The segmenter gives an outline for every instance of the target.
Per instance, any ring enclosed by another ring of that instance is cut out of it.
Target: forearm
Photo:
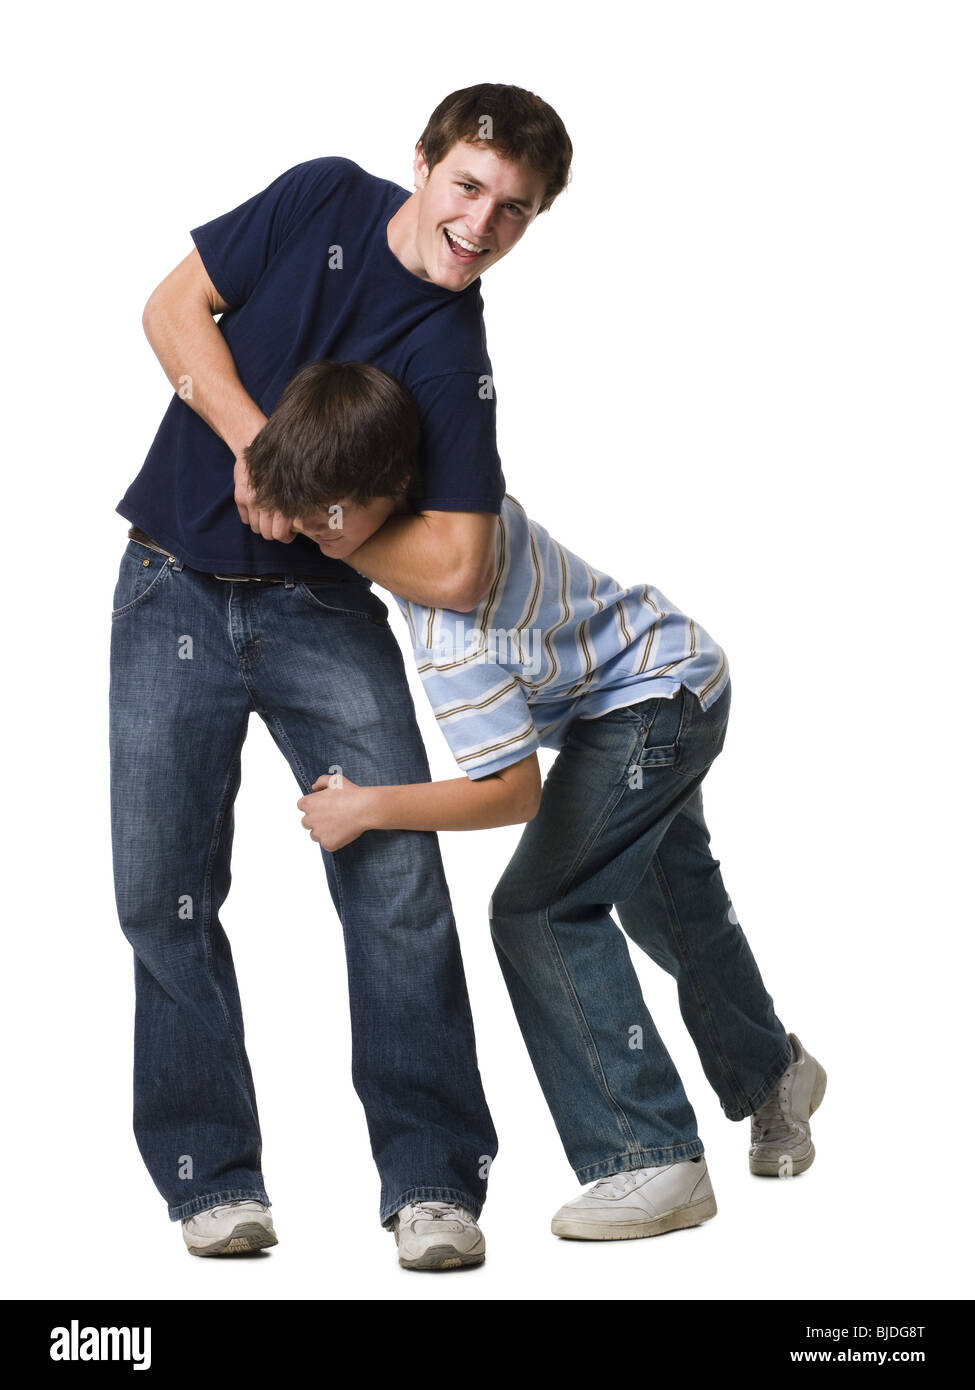
[[[237,458],[263,426],[267,419],[241,383],[231,352],[207,304],[152,296],[144,311],[143,324],[146,335],[170,382],[181,397],[224,441]]]
[[[441,830],[476,830],[526,822],[534,813],[534,808],[528,809],[518,791],[497,776],[490,775],[473,781],[465,777],[429,783],[369,787],[365,816],[371,829]]]
[[[422,515],[393,515],[367,540],[345,558],[345,562],[392,593],[425,607],[438,608],[456,608],[455,599],[466,602],[458,593],[458,578],[464,573],[467,557],[437,542],[428,518]]]
[[[516,763],[479,779],[460,778],[446,781],[398,785],[361,786],[342,776],[321,775],[313,785],[311,792],[298,801],[298,808],[304,812],[302,823],[316,842],[329,851],[339,850],[369,830],[477,830],[530,821],[539,810],[542,789],[537,754],[533,752]]]

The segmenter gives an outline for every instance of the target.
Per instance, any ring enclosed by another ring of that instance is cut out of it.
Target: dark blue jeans
[[[582,1184],[618,1172],[674,1163],[704,1152],[683,1084],[645,1005],[623,934],[609,915],[614,904],[625,933],[676,981],[680,1010],[710,1083],[731,1120],[753,1113],[769,1095],[792,1059],[788,1036],[773,1007],[712,855],[700,784],[724,743],[731,701],[731,682],[707,712],[683,686],[673,699],[652,698],[593,720],[575,719],[545,781],[539,812],[527,826],[491,900],[492,935],[522,1034],[570,1162]]]
[[[174,1221],[233,1198],[268,1200],[261,1168],[261,1135],[231,949],[218,914],[229,890],[234,801],[240,782],[240,753],[252,711],[264,720],[305,794],[320,774],[339,768],[358,784],[428,782],[430,774],[399,650],[382,603],[365,582],[279,583],[230,582],[201,573],[132,540],[122,558],[112,613],[110,712],[113,850],[117,904],[122,929],[135,952],[134,1130],[141,1153]],[[353,1081],[365,1110],[372,1149],[381,1177],[380,1219],[384,1224],[409,1200],[457,1201],[478,1215],[498,1142],[481,1087],[467,987],[437,837],[432,832],[372,831],[335,853],[323,852],[329,888],[344,931],[350,989]],[[276,814],[298,816],[290,802]],[[269,940],[281,945],[283,922]]]

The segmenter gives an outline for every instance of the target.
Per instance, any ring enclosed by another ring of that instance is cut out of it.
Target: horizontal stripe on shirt
[[[560,748],[569,725],[575,718],[592,719],[650,698],[673,698],[683,685],[695,695],[704,711],[721,695],[730,676],[726,654],[704,629],[655,587],[644,583],[625,588],[559,543],[509,494],[503,500],[498,524],[496,577],[488,593],[471,613],[425,607],[394,595],[408,622],[417,667],[439,725],[459,766],[472,778],[491,774],[522,759],[540,746]]]

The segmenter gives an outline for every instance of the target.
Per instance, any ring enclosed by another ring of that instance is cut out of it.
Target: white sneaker
[[[395,1215],[392,1226],[398,1249],[399,1263],[402,1267],[423,1270],[445,1270],[483,1263],[485,1258],[485,1240],[473,1215],[462,1206],[439,1201],[409,1203]]]
[[[230,1255],[259,1250],[278,1243],[268,1207],[255,1200],[235,1200],[209,1209],[182,1220],[183,1238],[191,1254],[201,1256]]]
[[[692,1160],[616,1174],[600,1180],[586,1193],[561,1207],[550,1224],[553,1234],[564,1238],[598,1240],[628,1239],[653,1236],[677,1229],[695,1226],[716,1215],[717,1209],[704,1155]]]

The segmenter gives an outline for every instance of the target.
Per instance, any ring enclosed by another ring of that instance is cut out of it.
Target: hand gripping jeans
[[[133,540],[123,553],[112,613],[110,709],[113,850],[117,904],[122,930],[135,951],[134,1129],[139,1149],[174,1221],[234,1198],[268,1201],[261,1169],[261,1135],[231,949],[218,915],[229,890],[234,801],[239,786],[241,749],[252,710],[264,720],[305,794],[319,775],[338,767],[357,784],[427,782],[429,771],[398,644],[387,622],[387,608],[365,582],[233,583],[197,571]],[[409,1200],[451,1200],[479,1214],[497,1141],[482,1089],[462,959],[435,833],[371,830],[334,854],[322,851],[329,886],[344,932],[350,991],[353,1083],[365,1110],[371,1145],[381,1178],[380,1219],[384,1224]],[[289,951],[287,920],[268,924],[268,949]],[[268,813],[299,817],[290,801]],[[320,1184],[321,1172],[310,1170],[308,1185]]]
[[[788,1036],[773,1008],[711,852],[700,785],[724,742],[731,700],[731,681],[706,713],[694,693],[682,687],[674,698],[653,698],[592,720],[575,719],[544,783],[541,803],[494,892],[490,909],[493,940],[522,1034],[569,1160],[582,1184],[622,1171],[669,1164],[703,1153],[694,1115],[678,1073],[645,1005],[624,937],[609,914],[614,904],[626,934],[676,981],[680,1010],[710,1083],[731,1120],[749,1116],[767,1098],[792,1059]]]

